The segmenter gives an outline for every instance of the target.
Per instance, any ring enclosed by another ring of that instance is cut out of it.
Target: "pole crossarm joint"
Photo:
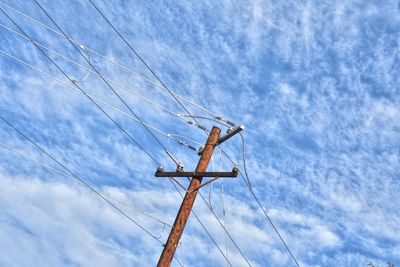
[[[219,138],[215,145],[216,146],[220,145],[221,144],[226,141],[232,137],[245,129],[246,128],[242,125],[232,128],[230,128],[227,130],[227,134]]]

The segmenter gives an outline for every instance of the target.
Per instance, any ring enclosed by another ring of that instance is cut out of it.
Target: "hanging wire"
[[[256,201],[259,206],[270,223],[287,250],[295,263],[299,267],[300,267],[299,263],[298,262],[282,237],[264,208],[258,198],[255,194],[248,182],[241,172],[240,173],[240,174],[242,178],[245,182],[251,194]],[[40,25],[60,35],[62,35],[56,31],[37,21],[36,21],[28,16],[7,5],[2,2],[0,2],[0,4],[4,5],[10,8],[14,11],[34,21]],[[222,149],[223,154],[228,157],[229,160],[234,164],[236,164],[234,162],[227,153],[223,150]],[[169,90],[169,92],[173,94],[176,97],[180,97],[178,98],[184,99],[174,93]],[[102,14],[93,3],[93,2],[89,0],[96,8],[101,14]],[[162,88],[164,87],[159,85],[156,87]],[[213,115],[217,117],[219,117],[215,114],[211,113]],[[111,24],[103,15],[102,16]],[[193,104],[188,101],[187,102],[191,104]],[[5,12],[2,9],[3,13]],[[7,14],[6,15],[8,18]]]
[[[188,110],[182,103],[169,89],[161,80],[157,75],[144,60],[136,51],[131,45],[114,26],[105,16],[93,2],[94,1],[88,0],[98,12],[107,22],[130,49],[140,60],[146,67],[154,76],[160,83],[166,89],[170,92],[171,96],[175,99],[190,117],[199,125],[200,125],[197,121]],[[249,262],[240,249],[237,245],[235,241],[231,238],[230,234],[228,234],[232,241],[238,249],[241,254],[244,258],[250,267],[251,266],[250,262]],[[215,214],[211,209],[207,202],[202,195],[201,192],[199,192],[202,198],[207,204],[211,211],[217,219],[223,228],[223,225]],[[224,230],[226,230],[225,227]]]
[[[10,17],[5,13],[3,9],[0,8],[1,10],[14,24],[15,25],[25,34],[25,33]],[[201,220],[196,216],[198,215],[194,214],[195,216],[202,225],[203,229],[209,234],[209,233],[205,227],[201,222]],[[213,241],[216,246],[223,256],[225,256],[221,249],[219,247],[216,243],[215,240]],[[63,73],[67,78],[71,81],[71,80],[68,75],[67,75],[59,68],[57,64],[55,64]],[[44,53],[39,47],[39,49],[45,56],[49,58],[49,60],[53,62],[54,65],[54,62],[48,57],[46,53]],[[30,40],[32,42],[34,41],[26,35]],[[86,96],[87,94],[83,92]],[[212,238],[210,234],[209,236]],[[88,99],[92,100],[91,98]],[[232,266],[230,263],[230,266]],[[229,262],[229,260],[227,261]],[[154,160],[154,157],[153,158]]]
[[[183,117],[188,117],[192,118],[201,119],[212,121],[219,124],[224,126],[225,127],[230,128],[235,125],[230,125],[221,120],[218,120],[213,118],[202,116],[192,115],[182,114],[178,114]]]
[[[25,66],[40,74],[50,78],[76,92],[83,93],[83,92],[74,86],[67,83],[48,73],[39,69],[28,63],[0,49],[0,53]],[[147,126],[153,130],[173,140],[181,145],[197,151],[198,149],[186,143],[185,141],[175,138],[175,136],[180,137],[200,146],[201,143],[192,139],[185,137],[182,135],[167,133],[157,128],[146,123]],[[133,116],[93,96],[89,94],[86,94],[96,102],[101,104],[137,122],[139,121]]]
[[[207,206],[220,225],[229,238],[232,242],[243,258],[249,266],[253,266],[251,264],[240,248],[236,242],[227,230],[221,221],[215,213],[208,204],[206,200],[200,191],[198,193],[203,201]],[[226,259],[227,259],[226,255],[224,254]]]
[[[226,256],[220,247],[212,236],[208,230],[202,222],[194,210],[191,211],[193,212],[191,212],[204,230],[212,241],[214,245],[225,259],[231,267],[232,267],[232,265],[228,258],[226,258]],[[178,188],[176,184],[170,179],[169,180],[172,184],[177,192],[179,193],[182,198],[184,197],[180,190]]]
[[[91,68],[91,60],[89,52],[86,50],[84,46],[80,46],[81,49],[86,53],[89,63],[89,64],[86,75],[81,79],[79,80],[73,80],[74,83],[83,82],[89,77],[92,71]]]
[[[34,141],[15,126],[9,121],[0,114],[0,119],[13,129],[25,139],[35,146],[39,150],[46,155],[66,171],[73,177],[82,184],[102,199],[107,203],[114,209],[136,225],[150,236],[157,240],[162,244],[162,242],[154,235],[150,231],[146,229],[127,214],[119,208],[109,200],[93,187],[86,182],[81,178],[75,174],[67,167]]]
[[[186,119],[182,115],[177,113],[142,95],[132,90],[131,90],[117,82],[103,75],[102,76],[104,79],[113,84],[119,88],[157,107],[167,113],[184,121],[186,124],[193,125],[193,122]],[[98,76],[96,72],[92,70],[91,65],[88,67],[83,66],[83,65],[52,49],[36,41],[34,41],[37,45],[53,54],[54,54],[63,59],[73,64],[78,67],[83,69],[87,71],[87,75],[83,79],[79,80],[72,80],[75,82],[81,82],[87,79],[88,76],[92,73]],[[31,41],[27,37],[17,32],[1,23],[0,22],[0,27],[1,27],[14,34],[26,40]],[[81,45],[80,48],[87,53],[88,58],[90,59],[89,54],[86,47]]]
[[[247,170],[246,161],[246,147],[244,137],[242,133],[239,133],[241,139],[242,145],[242,156],[243,164],[245,175],[249,188],[252,188],[252,184],[249,177]]]
[[[196,218],[196,219],[202,227],[203,229],[210,238],[215,246],[216,246],[218,250],[225,259],[228,262],[229,266],[233,266],[232,265],[229,260],[230,259],[226,259],[226,258],[225,254],[224,254],[219,246],[209,232],[196,213],[193,210],[193,213]],[[170,180],[170,181],[174,187],[177,192],[183,197],[179,190],[174,183]],[[164,222],[166,226],[172,227]],[[105,196],[110,198],[110,196],[105,195]],[[183,265],[178,262],[181,266]],[[157,236],[156,238],[158,238]]]
[[[77,181],[94,193],[103,200],[115,210],[137,226],[147,234],[157,241],[162,245],[164,245],[160,238],[151,233],[150,231],[145,228],[117,206],[107,199],[108,198],[90,185],[83,179],[75,174],[68,168],[35,142],[21,131],[17,128],[10,122],[1,115],[0,114],[0,119],[2,120],[21,135],[23,137],[51,159],[69,173],[73,178],[73,179]],[[179,260],[174,257],[174,260],[177,261],[180,266],[184,266]],[[62,172],[56,171],[61,174]],[[166,225],[164,222],[164,227]],[[57,169],[52,168],[55,170]],[[7,147],[8,146],[2,146]]]
[[[252,188],[247,182],[247,180],[241,171],[239,171],[239,174],[243,180],[251,194],[253,198],[256,202],[260,208],[275,232],[289,254],[296,265],[297,267],[301,267],[296,258],[283,238],[278,229],[275,225],[265,209],[261,203],[261,202],[255,193]],[[221,148],[222,153],[228,158],[231,163],[236,165],[232,158],[223,150]]]
[[[52,171],[61,175],[65,177],[73,180],[84,186],[86,185],[83,183],[78,179],[77,179],[73,176],[59,170],[33,157],[14,148],[0,142],[0,146],[6,149],[11,151],[16,154],[37,164],[48,170]],[[172,228],[172,226],[164,221],[160,219],[159,219],[152,215],[133,206],[120,200],[116,197],[111,194],[106,193],[97,191],[101,194],[101,195],[116,202],[125,206],[133,210],[138,213],[143,215],[161,224],[170,228]]]
[[[193,120],[198,124],[199,124],[197,121],[183,104],[179,100],[168,88],[155,73],[144,60],[136,51],[130,44],[114,26],[105,16],[93,2],[92,0],[88,0],[98,12],[107,22],[113,29],[118,35],[127,45],[131,50],[154,76],[160,83],[166,89],[170,92],[174,99],[178,102],[188,115],[190,115]],[[270,218],[265,211],[264,208],[262,208],[263,211],[267,218],[270,222],[273,227],[289,253],[296,264],[296,265],[300,267],[299,263],[298,262],[282,237]],[[245,183],[248,187],[254,198],[261,207],[262,206],[252,189],[250,185],[250,184]],[[225,155],[227,155],[227,154],[222,150]],[[234,163],[231,159],[232,163]],[[244,176],[243,179],[245,179]]]
[[[168,92],[164,87],[145,77],[136,72],[122,64],[114,60],[107,57],[96,50],[92,49],[80,42],[69,38],[69,40],[79,46],[83,46],[89,51],[94,54],[115,65],[123,69],[129,73],[151,84],[157,88],[162,90]],[[6,7],[21,16],[42,27],[59,36],[66,38],[63,34],[44,24],[28,15],[20,11],[1,1],[0,0],[0,4]],[[177,97],[184,101],[215,117],[216,118],[221,118],[221,117],[207,109],[178,94],[174,92],[171,92]]]
[[[224,178],[222,178],[221,183],[222,204],[223,218],[223,224],[225,229],[227,229],[226,222],[226,212],[225,205],[224,186]],[[225,250],[226,258],[229,258],[228,255],[227,236],[227,234],[225,231],[224,236]],[[220,148],[219,150],[219,155],[220,171],[222,171],[222,153]]]
[[[182,242],[183,244],[183,235],[179,241],[179,242],[178,246],[180,247],[181,255],[181,260],[183,266],[184,264],[184,256]]]
[[[209,188],[208,202],[210,207],[211,207],[212,210],[213,208],[211,198],[213,186],[214,182],[211,182]],[[212,155],[211,159],[212,163],[212,172],[216,171],[215,170],[214,158]],[[213,178],[215,178],[214,176]]]
[[[101,16],[107,23],[117,34],[142,63],[152,74],[156,79],[168,92],[175,100],[185,111],[193,120],[197,125],[200,125],[196,118],[193,117],[193,116],[185,106],[179,99],[166,85],[146,62],[142,57],[133,47],[124,37],[119,31],[103,13],[94,3],[92,0],[88,0]],[[202,129],[206,132],[208,131],[204,129]],[[217,118],[218,116],[213,115]]]
[[[51,59],[40,47],[33,42],[33,41],[11,17],[0,7],[0,9],[5,16],[27,37],[31,40],[31,41],[49,61],[51,61],[64,76],[72,83],[95,105],[123,132],[128,138],[132,141],[143,151],[155,162],[159,165],[162,165],[156,160],[157,159],[153,156],[146,150],[127,132],[123,129],[121,125],[116,122],[104,109],[99,106],[96,101],[95,101],[79,86],[75,83],[73,81],[59,66],[56,62]]]
[[[172,154],[167,148],[160,140],[146,125],[142,120],[133,110],[121,96],[115,90],[110,84],[107,80],[105,80],[96,67],[93,66],[90,62],[83,54],[80,50],[69,38],[49,14],[37,0],[33,0],[36,4],[43,12],[53,23],[56,27],[64,36],[81,56],[86,60],[88,64],[90,64],[92,68],[99,76],[107,86],[114,94],[132,114],[133,115],[140,121],[140,123],[153,138],[163,149],[170,159],[178,166],[182,165],[181,164]]]

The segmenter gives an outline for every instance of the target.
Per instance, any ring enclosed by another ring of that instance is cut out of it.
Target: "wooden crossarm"
[[[161,171],[163,172],[157,172],[155,173],[155,177],[221,177],[232,178],[237,177],[238,173],[239,172],[167,172]]]

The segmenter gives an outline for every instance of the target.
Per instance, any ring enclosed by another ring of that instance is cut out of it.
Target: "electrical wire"
[[[296,258],[290,249],[277,228],[268,214],[253,190],[247,182],[247,181],[245,177],[241,171],[238,172],[245,183],[252,196],[260,208],[270,224],[287,251],[296,265],[298,267],[300,267],[300,265]],[[234,161],[232,159],[225,151],[221,149],[222,153],[227,157],[232,164],[236,165]]]
[[[246,160],[246,149],[244,137],[242,133],[239,133],[242,143],[242,158],[243,164],[245,175],[249,188],[252,188],[252,185],[247,171]]]
[[[119,88],[157,107],[173,116],[183,120],[187,124],[193,125],[193,122],[185,119],[182,115],[175,112],[169,109],[150,99],[143,96],[135,91],[131,90],[117,82],[103,75],[102,76],[104,79],[113,84]],[[53,54],[54,54],[63,59],[88,72],[83,79],[79,80],[72,80],[75,82],[82,82],[88,78],[91,73],[98,75],[95,71],[93,71],[90,64],[88,68],[60,53],[36,41],[34,41],[37,45]],[[17,32],[1,23],[0,22],[0,27],[1,27],[14,34],[26,40],[31,41],[27,37]],[[87,48],[81,45],[80,48],[84,50],[90,60],[89,52],[85,50],[87,50]]]
[[[67,83],[48,73],[39,69],[23,60],[20,59],[0,49],[0,53],[25,66],[40,74],[50,78],[74,91],[82,94],[83,92],[75,87]],[[194,144],[201,145],[201,143],[189,138],[185,137],[182,135],[167,133],[157,128],[146,123],[147,126],[153,130],[173,140],[181,145],[197,151],[197,149],[192,146],[188,144],[182,140],[175,138],[175,136],[180,137],[194,143]],[[137,122],[139,121],[133,116],[95,97],[89,94],[86,94],[96,102],[101,104]]]
[[[76,83],[79,82],[83,82],[88,79],[88,78],[90,75],[92,71],[91,70],[91,63],[89,63],[88,69],[85,68],[86,71],[87,69],[87,72],[85,76],[81,79],[77,80],[72,80]],[[86,54],[88,58],[89,62],[92,62],[91,61],[91,60],[89,52],[86,50],[84,46],[80,46],[80,47]]]
[[[50,158],[65,170],[77,181],[94,193],[103,200],[115,210],[137,226],[147,234],[157,241],[162,245],[165,245],[160,239],[160,237],[158,237],[153,234],[136,221],[121,209],[110,201],[107,197],[90,185],[83,179],[75,174],[68,168],[49,153],[21,131],[17,128],[10,122],[1,115],[0,114],[0,119],[2,120],[32,144],[42,152]],[[174,260],[177,261],[180,266],[184,266],[179,260],[174,257]],[[58,170],[57,172],[61,174]]]
[[[208,230],[202,222],[194,210],[191,211],[191,212],[199,223],[203,229],[207,234],[221,254],[225,259],[231,267],[233,266],[222,250],[217,243]],[[178,188],[176,184],[170,179],[169,180],[172,184],[176,190],[180,195],[182,198],[184,197],[180,190]]]
[[[245,143],[243,135],[240,133],[241,138],[242,142],[242,150],[243,162],[245,174],[245,177],[241,171],[239,173],[246,185],[252,196],[255,200],[263,212],[265,216],[273,228],[278,237],[281,241],[287,251],[296,265],[296,266],[300,267],[300,265],[297,260],[280,233],[278,229],[273,222],[262,205],[260,201],[253,190],[247,170],[246,162],[245,147]],[[221,152],[230,160],[232,164],[237,165],[227,153],[221,148],[220,147]],[[208,205],[207,201],[203,197],[200,192],[199,192],[202,197],[203,201]],[[214,212],[211,207],[209,207],[210,210],[213,214]],[[215,216],[218,220],[219,222],[219,220],[215,214]],[[228,231],[226,233],[229,235]]]
[[[67,167],[48,152],[38,144],[20,130],[4,117],[0,114],[0,119],[13,129],[25,139],[35,146],[39,150],[51,159],[66,171],[73,177],[82,184],[110,205],[110,206],[136,225],[137,226],[150,236],[157,240],[162,244],[163,244],[158,238],[128,215],[109,200],[93,187],[84,180],[74,173]]]
[[[142,63],[153,75],[157,80],[168,92],[175,100],[185,111],[193,120],[197,125],[200,125],[198,121],[193,116],[185,106],[178,98],[166,85],[146,62],[141,56],[133,47],[124,37],[119,31],[103,13],[93,2],[92,0],[88,0],[92,5],[108,24],[117,34],[123,41]],[[202,129],[206,132],[207,132],[207,129]]]
[[[183,245],[182,247],[183,241],[183,235],[179,242],[178,247],[180,247],[181,253],[181,260],[183,266],[184,264],[184,260]]]
[[[119,124],[102,108],[79,86],[75,83],[73,81],[64,70],[61,69],[57,63],[53,60],[36,44],[33,41],[11,17],[0,7],[0,9],[5,16],[27,37],[31,40],[31,41],[48,60],[52,62],[63,75],[73,84],[95,105],[123,132],[128,138],[132,141],[143,151],[155,162],[159,165],[161,165],[160,164],[155,157],[151,155],[148,151],[143,148],[143,146],[138,143],[127,131],[123,129],[121,125]]]
[[[212,191],[214,182],[211,182],[209,188],[208,202],[211,208],[212,209],[213,209],[211,197],[212,195]],[[215,167],[214,158],[212,155],[211,159],[212,165],[212,172],[216,171],[215,170]],[[215,178],[214,176],[213,178]]]
[[[224,185],[224,178],[222,178],[221,181],[221,188],[222,200],[223,218],[223,224],[225,229],[227,228],[226,223],[226,213],[225,202]],[[227,239],[227,233],[224,233],[225,252],[227,258],[228,258],[228,254]],[[222,153],[220,148],[219,150],[219,155],[220,171],[222,171]]]
[[[182,114],[178,114],[183,117],[188,117],[200,119],[203,119],[215,122],[228,128],[232,127],[226,123],[225,123],[220,120],[214,119],[209,117],[193,115]]]
[[[231,262],[226,257],[219,246],[209,232],[196,213],[193,210],[192,214],[193,213],[199,223],[217,248],[224,257],[230,266],[232,266]],[[50,166],[35,159],[25,155],[20,152],[16,151],[10,147],[2,144],[0,142],[0,145],[9,149],[13,150],[18,153],[40,164],[46,168],[47,168],[56,172],[62,175],[68,175]],[[120,204],[127,205],[127,204],[122,202],[111,196],[107,195],[103,193],[102,195],[120,203]],[[154,219],[167,226],[171,227],[172,226],[165,222],[155,218],[150,215],[146,214],[148,216]],[[176,186],[172,181],[170,181],[181,196],[182,198],[183,196],[179,190]],[[73,179],[81,183],[82,183],[80,180],[75,178],[75,176],[69,176]],[[154,238],[158,239],[161,237],[156,237]],[[2,119],[1,114],[0,117]],[[138,211],[137,209],[134,210]]]
[[[164,87],[145,77],[136,72],[122,64],[110,58],[109,58],[97,51],[88,47],[81,42],[69,38],[69,40],[79,46],[84,46],[88,51],[121,68],[131,74],[143,80],[164,91],[168,92]],[[40,26],[61,37],[66,38],[63,34],[44,24],[28,15],[20,11],[1,1],[0,0],[0,4],[6,7],[21,16]],[[174,92],[172,92],[176,97],[186,102],[215,117],[221,117],[216,114],[205,108],[182,96]]]
[[[204,197],[200,191],[198,193],[203,201],[216,219],[222,228],[234,245],[246,262],[249,266],[253,266],[251,264],[240,248],[236,242],[227,230],[221,221],[215,213],[211,208]]]
[[[24,33],[27,38],[38,47],[38,48],[56,67],[72,82],[73,82],[65,72],[61,69],[59,67],[54,61],[49,58],[47,54],[36,45],[32,39],[27,35],[11,17],[9,17],[7,13],[0,7],[0,9],[14,24],[14,25],[18,27],[20,31]],[[195,216],[199,222],[202,226],[205,231],[207,232],[211,239],[213,239],[212,237],[207,230],[204,225],[195,213],[194,214]],[[87,94],[74,83],[82,92],[83,93],[93,102],[105,113]],[[214,244],[216,245],[218,249],[225,258],[224,252],[223,254],[222,250],[219,247],[217,243],[213,240]],[[230,266],[232,266],[229,261],[228,259],[226,260],[229,262]],[[156,161],[154,157],[150,156],[151,157]],[[174,184],[175,189],[177,189],[175,185]],[[157,239],[157,237],[154,238]]]
[[[154,76],[160,83],[166,89],[170,92],[171,96],[176,100],[192,119],[199,125],[200,125],[197,121],[184,105],[182,103],[169,89],[162,81],[152,69],[136,51],[131,45],[114,26],[110,21],[100,10],[93,2],[92,0],[88,0],[92,5],[98,12],[107,22],[118,35],[125,43],[130,49],[139,59]],[[229,236],[239,251],[245,259],[249,266],[251,266],[250,262],[249,262],[235,242],[231,237],[229,233],[228,234]],[[215,214],[210,207],[207,202],[202,195],[201,192],[199,192],[202,198],[223,228],[223,225]],[[224,230],[226,231],[225,227]]]
[[[160,140],[146,125],[142,120],[133,110],[127,103],[110,84],[111,83],[107,82],[99,72],[96,67],[94,67],[91,63],[76,46],[54,20],[49,14],[37,0],[33,0],[36,4],[43,12],[53,23],[56,27],[64,36],[81,56],[86,60],[88,64],[90,64],[92,68],[99,76],[114,94],[123,104],[140,122],[140,123],[153,138],[163,149],[170,159],[178,166],[182,165],[181,164],[172,154],[167,148]]]
[[[199,142],[183,135],[179,134],[170,134],[168,135],[179,137],[189,141],[197,145],[201,145],[203,144]]]
[[[240,174],[245,181],[246,184],[253,197],[256,201],[262,210],[264,214],[272,226],[282,242],[285,246],[297,266],[300,266],[298,262],[284,240],[268,215],[265,210],[261,203],[248,183],[241,172],[240,173]],[[224,151],[223,152],[233,164],[235,164],[228,154]],[[181,98],[174,93],[169,90],[168,90],[174,97],[174,98],[178,97]],[[89,0],[96,8],[99,12],[100,13],[102,14],[100,10],[94,5],[92,1]],[[106,18],[102,15],[109,23],[111,26],[112,24]],[[4,3],[0,2],[0,4],[6,5],[5,4]],[[187,111],[187,110],[184,106],[185,111]],[[212,115],[217,116],[216,114],[212,114]],[[50,27],[51,31],[55,31],[51,29]],[[121,35],[120,37],[124,39]],[[7,4],[6,6],[10,7],[8,5]],[[2,9],[3,13],[5,12]],[[44,25],[42,24],[42,26],[46,26]],[[112,27],[116,30],[113,26]]]
[[[73,176],[59,170],[33,157],[14,148],[0,142],[0,146],[6,149],[11,151],[16,154],[37,164],[48,170],[52,171],[61,175],[65,177],[73,180],[77,182],[82,185],[84,185],[81,181],[77,179]],[[101,195],[116,202],[129,208],[140,214],[141,214],[156,221],[161,224],[170,228],[172,228],[172,226],[164,221],[160,219],[159,219],[154,216],[131,205],[120,200],[116,197],[111,194],[106,193],[97,191],[101,194]]]
[[[224,191],[224,178],[222,178],[221,183],[221,188],[222,200],[223,218],[223,224],[225,229],[227,229],[226,216],[225,200]],[[228,254],[227,239],[227,235],[228,234],[224,233],[225,252],[227,258],[228,258]]]
[[[160,84],[164,86],[164,88],[168,90],[173,97],[198,125],[199,124],[197,121],[183,104],[179,100],[168,88],[155,73],[144,60],[136,51],[131,45],[114,26],[105,16],[100,10],[93,2],[92,0],[88,0],[92,5],[98,12],[107,22],[113,29],[118,35],[126,44],[130,49],[140,60],[146,67],[154,76],[160,83]],[[296,264],[296,265],[300,267],[297,260],[296,259],[277,229],[263,207],[253,191],[250,185],[250,184],[245,183],[248,187],[253,196],[259,205],[262,209],[267,218],[270,222],[278,236],[285,246],[287,250]],[[224,151],[222,152],[226,155],[227,155]],[[214,212],[211,210],[210,208],[211,212]],[[234,163],[231,159],[230,160]],[[244,176],[243,179],[245,179]]]
[[[192,121],[188,121],[183,118],[188,116],[186,115],[178,114],[143,96],[135,92],[128,89],[117,82],[110,79],[104,76],[103,77],[104,79],[129,93],[134,95],[150,103],[168,113],[179,118],[184,120],[187,124],[194,125]],[[96,72],[91,70],[91,66],[90,63],[88,68],[65,56],[59,53],[40,43],[35,41],[36,44],[50,52],[79,67],[87,71],[87,75],[81,80],[78,81],[74,80],[76,82],[81,82],[87,79],[90,73],[94,73],[94,74],[98,75]],[[220,116],[215,116],[216,119],[211,118],[202,116],[191,116],[197,118],[213,121],[222,125],[226,127],[230,127],[227,123],[223,123],[224,121],[230,123],[231,126],[235,125],[230,122],[225,120]],[[77,44],[87,55],[90,61],[89,51],[95,53],[96,53],[89,48],[84,46],[84,45],[69,38],[73,42]],[[8,27],[0,23],[0,27],[2,27],[10,32],[28,40],[28,38],[15,31]],[[40,25],[40,22],[37,21],[23,13],[14,9],[11,7],[1,2],[0,4],[4,4],[7,7],[21,15],[27,17]],[[201,125],[194,124],[197,127],[201,129],[205,129],[205,127]],[[188,99],[183,98],[184,101]],[[191,103],[195,105],[197,104]]]

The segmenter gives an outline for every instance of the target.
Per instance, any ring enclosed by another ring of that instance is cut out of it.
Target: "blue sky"
[[[301,266],[365,266],[371,261],[382,266],[388,261],[400,266],[400,170],[400,98],[399,89],[400,1],[111,1],[93,0],[168,86],[176,93],[218,115],[245,126],[246,162],[253,189]],[[182,198],[168,180],[152,176],[159,165],[146,155],[82,94],[73,90],[74,85],[30,42],[9,30],[19,31],[2,12],[0,18],[0,114],[100,192],[114,198],[112,202],[164,242],[170,228],[142,213],[150,214],[168,224],[172,224]],[[162,249],[160,242],[151,237],[82,185],[2,146],[0,172],[0,266],[155,266]],[[70,38],[84,45],[84,53],[143,121],[166,133],[182,135],[175,137],[197,148],[207,137],[201,130],[170,114],[134,95],[139,94],[178,114],[186,113],[170,94],[132,74],[126,68],[157,83],[153,76],[99,15],[87,0],[39,1]],[[162,148],[139,123],[125,115],[130,113],[96,74],[87,72],[88,64],[68,41],[51,31],[19,14],[17,10],[52,28],[57,29],[33,1],[1,1],[0,7],[37,42],[78,63],[79,67],[53,53],[48,53],[87,93],[126,113],[99,104],[161,163],[171,170],[175,167]],[[296,266],[241,178],[220,180],[201,190],[220,220],[226,208],[225,227],[253,266]],[[226,266],[226,261],[195,218],[191,215],[175,257],[186,266]],[[240,254],[202,200],[198,197],[194,209],[233,266],[249,266]],[[0,122],[0,142],[65,173],[65,171],[6,124]],[[171,153],[191,171],[199,158],[195,152],[158,133],[154,133]],[[238,135],[221,146],[238,163],[242,165],[242,143]],[[209,169],[229,171],[233,166],[217,149]],[[192,114],[200,116],[212,115],[187,102],[183,102]],[[13,56],[59,79],[48,78],[5,54]],[[209,129],[214,125],[211,120],[198,120]],[[121,64],[122,68],[99,56],[97,52]]]

